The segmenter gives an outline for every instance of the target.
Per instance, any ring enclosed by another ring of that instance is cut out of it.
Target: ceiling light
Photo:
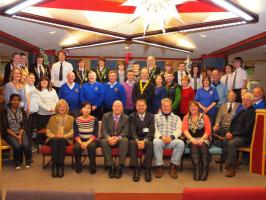
[[[44,0],[26,0],[28,1],[24,1],[20,3],[19,3],[5,11],[6,14],[11,15],[23,9],[36,4],[41,2],[42,1]]]
[[[233,13],[246,20],[246,21],[250,21],[254,19],[254,17],[247,13],[228,1],[222,0],[212,0],[212,2],[213,2],[219,6]]]
[[[92,47],[100,46],[110,44],[120,43],[125,41],[127,40],[116,40],[114,41],[104,42],[93,44],[79,46],[69,47],[68,47],[64,49],[70,50],[83,48]]]
[[[51,34],[51,35],[56,33],[56,31],[50,31],[49,34]]]
[[[248,23],[246,21],[242,21],[240,22],[236,22],[224,24],[216,25],[205,26],[203,27],[193,28],[181,30],[179,31],[180,33],[191,32],[200,31],[202,30],[213,29],[226,27],[240,25]]]
[[[208,37],[204,34],[200,34],[200,37],[204,38]]]
[[[126,39],[123,37],[117,36],[110,34],[103,33],[95,31],[84,29],[86,28],[82,29],[84,28],[79,28],[71,26],[60,24],[52,22],[44,21],[45,20],[34,19],[27,17],[25,17],[14,15],[11,17],[24,20],[32,22],[41,23],[41,24],[50,25],[62,28],[67,28],[75,30],[84,31],[92,33],[94,33],[107,36],[110,37],[112,37],[120,39]]]
[[[182,49],[170,47],[168,46],[157,44],[155,43],[142,41],[136,40],[133,39],[132,41],[136,43],[144,44],[152,46],[159,47],[172,50],[186,53],[192,53],[192,51]]]

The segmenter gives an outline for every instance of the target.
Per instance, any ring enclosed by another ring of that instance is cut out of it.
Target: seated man
[[[181,158],[183,154],[185,145],[183,141],[177,138],[182,134],[181,128],[182,124],[181,118],[171,112],[172,103],[171,99],[166,98],[161,100],[161,106],[162,112],[155,115],[155,138],[153,141],[154,149],[155,163],[156,167],[155,172],[155,177],[158,178],[162,177],[163,173],[163,148],[169,148],[173,149],[173,152],[171,158],[170,172],[169,173],[172,178],[178,178],[177,171],[177,166],[180,165]]]
[[[265,97],[264,91],[262,87],[258,86],[253,89],[254,101],[254,105],[253,105],[255,109],[265,109],[266,106]]]
[[[245,93],[242,97],[242,106],[241,106],[237,109],[235,117],[232,120],[229,130],[225,135],[228,143],[227,152],[227,164],[228,166],[226,174],[227,177],[234,177],[236,173],[237,157],[237,150],[239,147],[246,146],[250,145],[253,129],[255,122],[255,110],[253,106],[253,95],[250,93]]]
[[[222,104],[219,109],[218,114],[217,113],[215,124],[212,130],[220,136],[224,137],[227,132],[228,132],[231,122],[232,119],[235,114],[237,109],[240,104],[241,103],[235,102],[236,99],[236,95],[234,91],[229,91],[228,94],[228,101]],[[216,144],[214,145],[220,146],[221,143],[214,138],[215,139],[214,143]],[[222,146],[225,148],[226,143]],[[221,160],[217,161],[220,162],[220,161]],[[224,161],[225,160],[221,161],[224,162]]]
[[[142,165],[145,169],[145,181],[150,182],[151,180],[151,167],[153,156],[153,143],[152,143],[155,131],[154,118],[154,117],[151,113],[147,112],[146,113],[147,108],[147,104],[145,100],[143,99],[138,99],[136,102],[136,112],[132,113],[129,118],[129,124],[131,137],[130,144],[130,158],[131,156],[130,162],[130,166],[132,166],[134,170],[133,177],[133,181],[139,181],[140,174],[139,173],[139,165],[137,157],[137,151],[140,150],[144,150],[145,152],[145,156]]]
[[[117,100],[113,103],[112,110],[112,111],[105,114],[104,115],[102,120],[101,131],[104,138],[101,141],[101,145],[103,152],[105,158],[107,163],[107,167],[109,168],[109,178],[113,178],[114,177],[119,178],[122,176],[122,172],[125,162],[127,154],[128,148],[128,138],[127,138],[129,131],[129,123],[128,116],[124,115],[123,112],[123,105],[121,101]],[[119,149],[119,167],[115,168],[114,163],[112,157],[112,147],[118,147]]]

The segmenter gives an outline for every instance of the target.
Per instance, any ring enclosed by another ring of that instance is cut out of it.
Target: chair
[[[10,150],[11,151],[10,154],[10,159],[12,156],[12,147],[7,144],[3,139],[2,141],[1,134],[0,132],[0,173],[2,170],[2,151],[6,150]]]

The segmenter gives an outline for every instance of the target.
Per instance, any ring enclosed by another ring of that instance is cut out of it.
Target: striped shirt
[[[96,140],[98,135],[98,127],[99,129],[98,119],[92,116],[91,115],[88,119],[84,119],[81,117],[76,118],[76,119],[74,122],[74,136],[75,140],[78,138],[80,138],[82,142],[87,141],[92,138],[94,140]]]

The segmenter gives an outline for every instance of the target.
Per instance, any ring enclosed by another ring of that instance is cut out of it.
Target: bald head
[[[121,101],[119,100],[115,100],[117,101],[114,101],[112,108],[113,112],[115,115],[119,115],[122,114],[123,110],[123,105]]]
[[[67,75],[67,81],[70,85],[71,84],[74,82],[75,78],[75,74],[72,72],[68,72]]]

